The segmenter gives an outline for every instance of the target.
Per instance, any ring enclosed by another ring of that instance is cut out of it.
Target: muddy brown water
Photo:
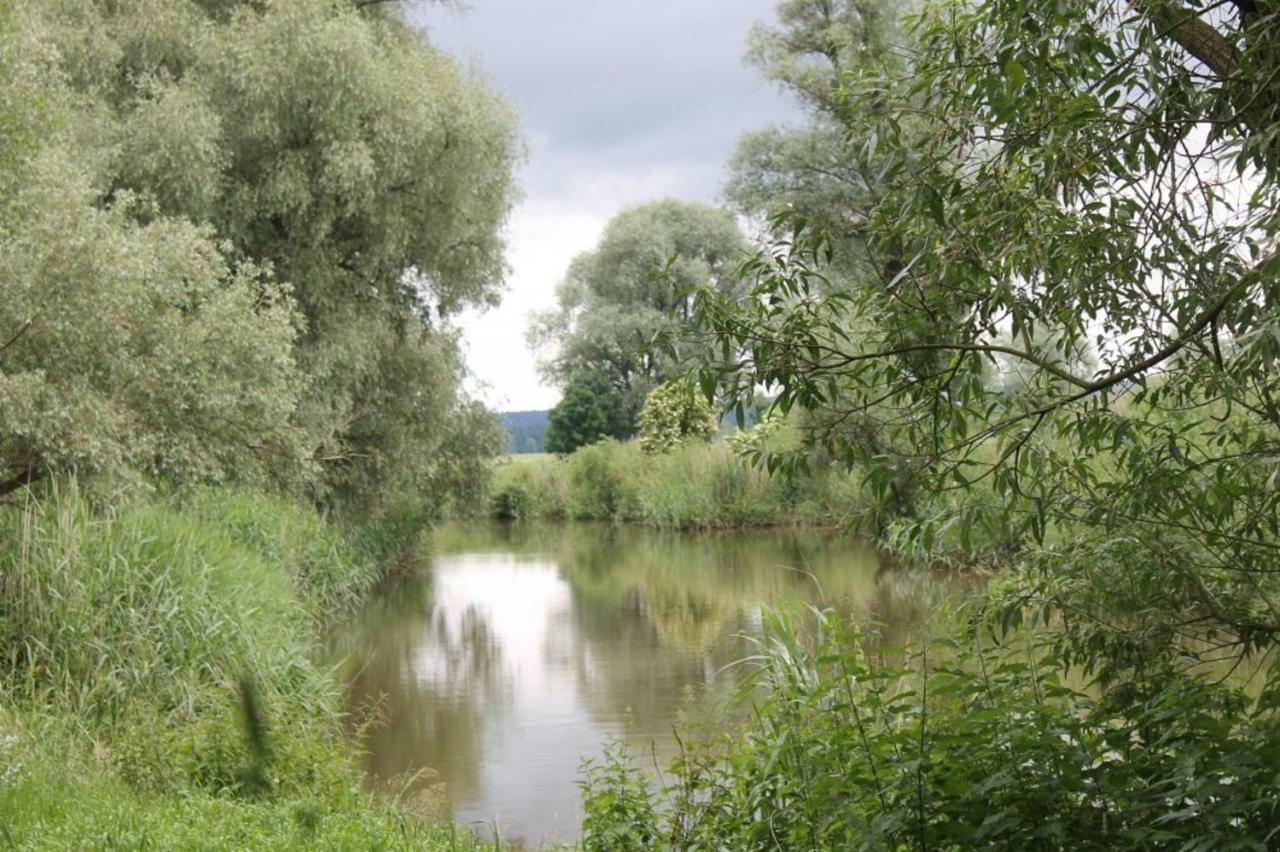
[[[362,743],[371,784],[406,794],[422,808],[450,814],[455,823],[531,846],[574,839],[580,818],[580,770],[583,760],[597,758],[609,739],[623,740],[649,764],[665,760],[674,750],[673,724],[720,705],[735,688],[739,670],[730,664],[748,652],[744,637],[760,631],[762,608],[827,605],[881,622],[886,643],[902,643],[938,602],[962,594],[965,584],[947,576],[883,565],[869,544],[835,532],[782,530],[687,534],[611,525],[526,523],[441,528],[434,533],[429,554],[414,577],[392,584],[334,637],[333,650],[346,674],[352,718],[364,721]]]

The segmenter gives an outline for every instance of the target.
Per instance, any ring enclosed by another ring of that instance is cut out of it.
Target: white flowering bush
[[[639,416],[639,438],[642,449],[650,455],[670,452],[687,440],[709,441],[718,428],[713,408],[690,381],[678,379],[662,384],[649,393]]]

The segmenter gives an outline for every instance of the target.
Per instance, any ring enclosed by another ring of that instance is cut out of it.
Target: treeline
[[[531,453],[541,453],[545,451],[546,434],[548,422],[548,412],[544,410],[534,411],[502,412],[501,418],[506,434],[506,448],[508,452],[520,454]]]
[[[465,306],[495,302],[503,275],[502,226],[514,201],[513,165],[523,153],[510,108],[403,21],[396,6],[338,0],[111,2],[0,3],[0,783],[0,835],[19,848],[345,848],[369,844],[467,848],[469,840],[429,826],[364,792],[345,729],[338,686],[313,657],[321,622],[359,600],[415,541],[426,518],[476,501],[503,437],[497,419],[461,390],[465,369],[450,316]]]

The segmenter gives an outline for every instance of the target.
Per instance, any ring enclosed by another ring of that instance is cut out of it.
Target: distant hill
[[[507,433],[507,448],[509,453],[544,453],[545,434],[548,422],[548,410],[502,412],[499,416]]]

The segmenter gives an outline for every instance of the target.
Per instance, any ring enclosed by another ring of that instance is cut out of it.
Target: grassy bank
[[[547,455],[507,457],[497,470],[489,507],[496,517],[630,521],[674,530],[787,525],[835,525],[847,522],[866,506],[860,480],[833,468],[818,469],[803,477],[770,476],[744,462],[728,444],[689,443],[669,453],[647,456],[636,441],[623,443],[607,440],[580,449],[565,458]]]
[[[65,484],[0,515],[0,838],[16,848],[331,848],[374,847],[453,848],[466,843],[448,830],[423,825],[395,806],[363,793],[351,743],[341,720],[338,684],[314,662],[317,622],[359,598],[380,576],[395,535],[373,529],[339,529],[304,507],[246,492],[207,489],[176,494],[139,496],[103,505]]]
[[[829,612],[799,616],[765,613],[763,633],[742,672],[758,687],[752,713],[743,726],[686,731],[681,754],[657,781],[620,747],[589,769],[584,787],[584,845],[589,849],[966,849],[1273,850],[1280,831],[1276,762],[1280,754],[1280,729],[1275,700],[1249,701],[1238,688],[1161,668],[1113,693],[1077,689],[1057,653],[1053,633],[1027,633],[1003,643],[994,643],[986,625],[938,618],[934,640],[913,645],[901,663],[886,661],[871,633],[851,627]]]

